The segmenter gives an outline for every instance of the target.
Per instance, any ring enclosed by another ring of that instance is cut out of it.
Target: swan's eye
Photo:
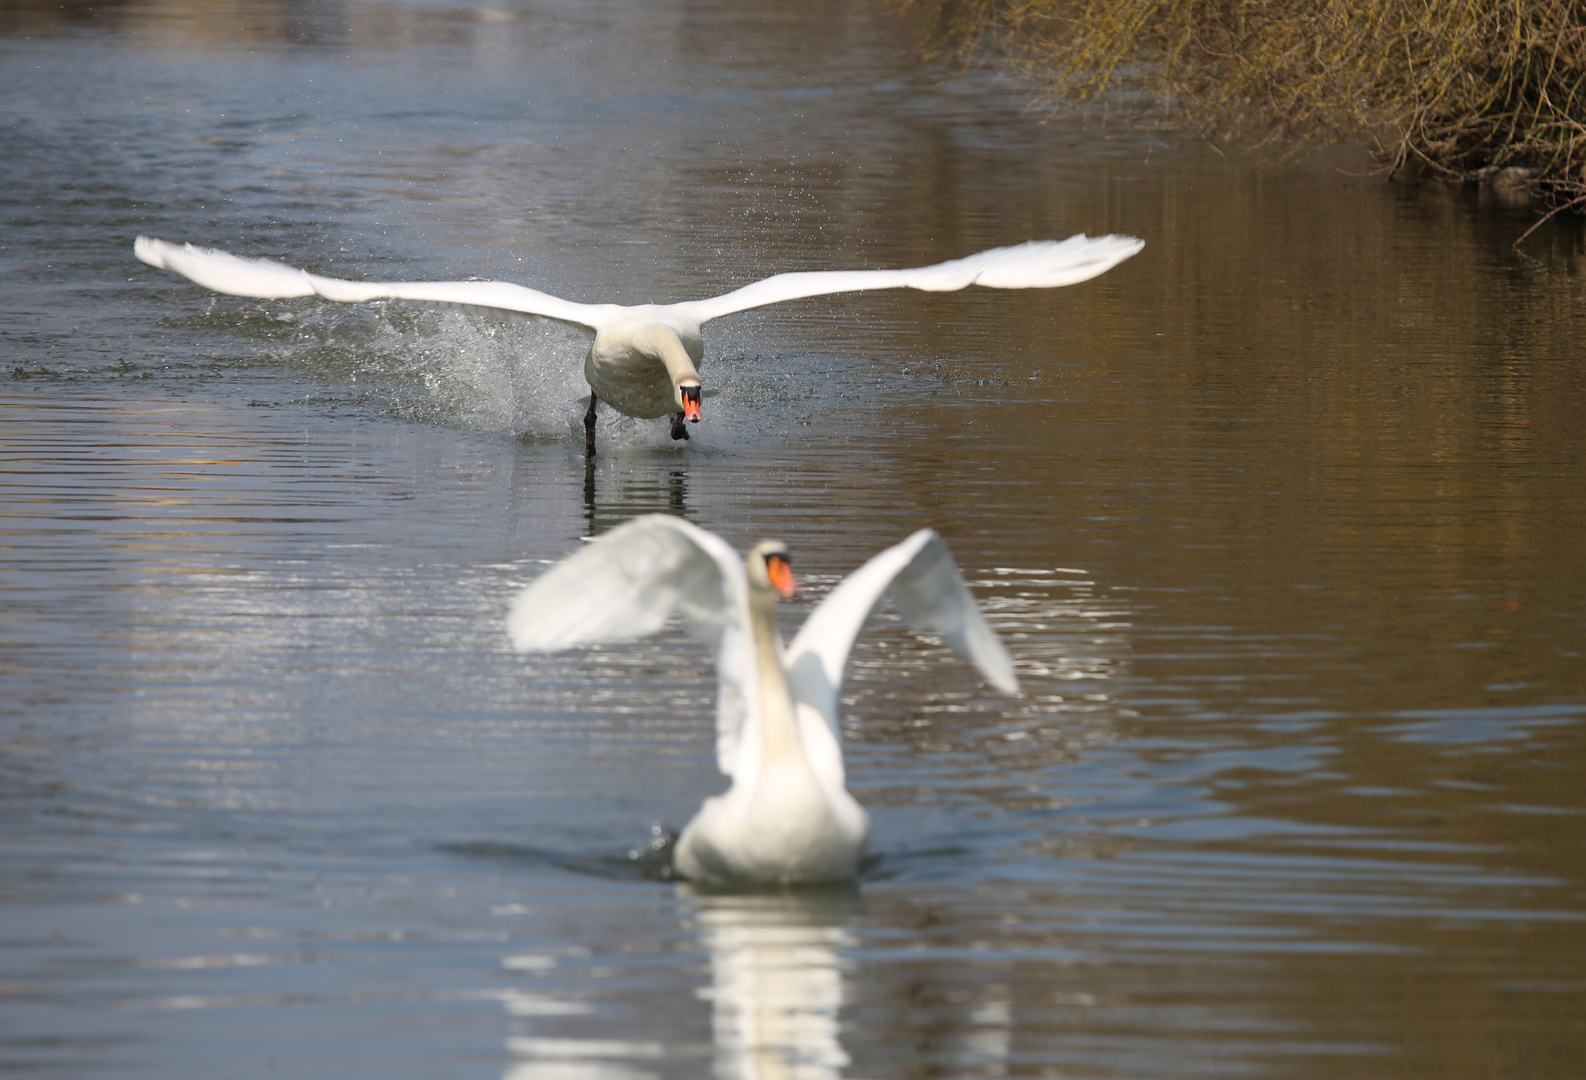
[[[790,598],[796,590],[797,584],[792,571],[789,558],[779,554],[766,555],[765,562],[767,578],[773,588],[783,598]]]

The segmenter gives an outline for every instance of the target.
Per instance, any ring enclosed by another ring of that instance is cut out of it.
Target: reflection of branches
[[[694,922],[711,955],[712,987],[704,994],[712,1001],[716,1075],[723,1080],[771,1080],[784,1077],[805,1080],[836,1078],[849,1059],[839,1040],[838,1012],[842,1003],[845,962],[838,952],[855,944],[846,927],[860,910],[857,891],[845,889],[785,894],[695,895]]]
[[[1521,243],[1546,222],[1561,212],[1567,210],[1586,211],[1586,192],[1574,198],[1557,204],[1535,222],[1513,242],[1512,247],[1517,251]]]

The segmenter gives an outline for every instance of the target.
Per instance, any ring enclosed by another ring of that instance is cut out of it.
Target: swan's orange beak
[[[691,422],[698,422],[702,417],[701,404],[701,386],[681,386],[680,391],[685,419]]]
[[[766,558],[766,568],[768,580],[779,596],[785,599],[790,598],[796,592],[797,586],[789,561],[784,556],[772,554]]]

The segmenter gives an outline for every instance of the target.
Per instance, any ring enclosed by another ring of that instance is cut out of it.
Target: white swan
[[[1144,241],[1116,234],[1093,238],[1080,234],[1063,241],[1031,241],[925,267],[901,270],[792,272],[776,275],[712,299],[662,305],[581,304],[505,282],[354,282],[317,276],[270,260],[241,258],[219,250],[138,236],[133,247],[137,258],[150,265],[172,271],[208,288],[232,295],[261,298],[321,297],[335,301],[361,302],[387,298],[487,308],[545,317],[593,330],[595,337],[585,361],[585,375],[593,391],[585,418],[586,453],[594,455],[595,404],[602,400],[626,415],[648,419],[671,414],[673,439],[689,437],[683,422],[701,419],[702,325],[721,316],[783,301],[833,293],[903,287],[932,291],[955,291],[975,284],[998,288],[1042,288],[1072,285],[1099,275],[1141,250]]]
[[[785,545],[762,541],[741,560],[722,539],[676,517],[652,514],[626,523],[553,567],[515,598],[507,621],[512,642],[521,651],[552,651],[583,643],[639,637],[658,631],[673,613],[679,614],[692,634],[713,649],[718,677],[717,760],[732,784],[724,795],[708,798],[677,839],[673,864],[681,876],[705,885],[802,884],[849,879],[855,874],[869,834],[867,814],[845,789],[838,712],[839,694],[851,646],[887,591],[910,627],[940,635],[1002,692],[1019,693],[1011,658],[984,619],[941,538],[926,528],[872,558],[840,584],[815,608],[786,652],[775,626],[775,597],[792,595],[794,582]]]

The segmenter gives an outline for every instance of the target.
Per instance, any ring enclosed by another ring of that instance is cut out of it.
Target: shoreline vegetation
[[[1253,146],[1285,155],[1311,145],[1363,138],[1384,173],[1400,180],[1477,184],[1496,206],[1586,210],[1586,0],[897,0],[929,24],[926,48],[930,56],[967,62],[993,57],[1068,103],[1116,107],[1137,100],[1136,114],[1194,129],[1217,143]]]

